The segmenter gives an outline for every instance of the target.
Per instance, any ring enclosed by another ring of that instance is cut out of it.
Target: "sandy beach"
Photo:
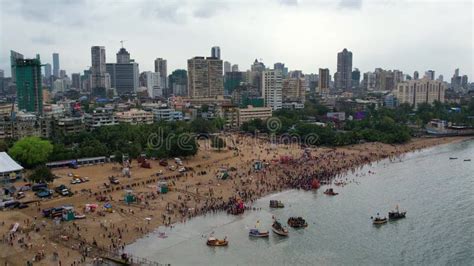
[[[236,199],[241,199],[247,204],[267,194],[292,188],[307,189],[314,177],[323,182],[344,182],[343,175],[364,165],[385,159],[400,160],[403,154],[442,144],[463,141],[468,137],[434,138],[420,138],[401,145],[393,145],[378,143],[367,143],[335,148],[320,147],[303,149],[299,145],[269,144],[268,141],[244,136],[233,135],[236,149],[214,150],[207,143],[201,140],[198,154],[194,157],[183,159],[183,165],[190,170],[181,174],[164,166],[160,166],[158,160],[149,160],[152,169],[142,168],[135,159],[131,164],[131,178],[123,176],[120,164],[112,163],[81,167],[76,169],[62,168],[53,171],[59,178],[49,187],[53,188],[62,184],[67,185],[75,194],[71,197],[62,197],[56,194],[53,198],[30,203],[28,208],[0,211],[0,262],[4,265],[23,265],[37,257],[33,265],[80,265],[93,263],[95,257],[119,255],[125,246],[162,225],[170,226],[208,212],[229,210]],[[57,223],[51,219],[42,217],[41,210],[64,205],[72,205],[77,213],[85,214],[85,219]],[[157,181],[166,178],[172,190],[165,194],[157,194]],[[89,181],[84,183],[71,185],[71,175],[87,177]],[[124,201],[125,190],[130,190],[138,201],[128,204]],[[85,204],[96,204],[100,206],[93,212],[85,212]],[[259,171],[254,171],[253,166],[254,161],[264,162],[265,167]],[[38,200],[30,190],[22,201]],[[117,177],[121,184],[109,185],[109,176]],[[223,180],[216,178],[226,168],[229,179]],[[9,232],[14,223],[19,223],[19,229],[14,233]],[[103,208],[105,203],[110,203],[113,208],[107,209]],[[174,160],[168,160],[169,165],[174,165]],[[20,187],[23,182],[17,182],[15,186]]]

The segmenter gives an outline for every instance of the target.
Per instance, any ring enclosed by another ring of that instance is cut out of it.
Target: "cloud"
[[[182,7],[186,6],[186,4],[183,0],[163,1],[146,0],[138,2],[138,4],[142,15],[155,18],[156,19],[167,22],[179,24],[185,23],[187,19],[187,15],[184,11]]]
[[[227,7],[226,3],[220,2],[208,1],[210,2],[204,2],[200,3],[194,11],[192,16],[199,18],[206,18],[204,19],[210,18],[216,16],[219,12]]]
[[[8,3],[4,3],[5,7],[9,9],[9,11],[19,15],[26,20],[42,23],[46,23],[69,26],[82,26],[87,18],[85,15],[87,9],[85,0],[44,0],[40,1],[36,0],[19,0]]]
[[[298,0],[278,0],[281,5],[292,6],[297,6],[298,4]]]
[[[41,35],[39,36],[35,36],[31,38],[30,37],[30,41],[34,43],[34,44],[51,45],[55,44],[57,42],[50,36]]]
[[[340,0],[339,4],[339,8],[344,9],[361,9],[362,5],[362,0]]]

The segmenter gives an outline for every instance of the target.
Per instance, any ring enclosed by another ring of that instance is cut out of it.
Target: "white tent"
[[[23,167],[16,162],[5,152],[0,152],[0,177],[7,177],[10,179],[15,179],[21,175],[21,171],[23,170]]]

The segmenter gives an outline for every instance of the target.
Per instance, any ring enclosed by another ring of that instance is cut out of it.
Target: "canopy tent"
[[[8,180],[4,180],[6,179],[15,180],[13,179],[19,178],[21,177],[21,173],[24,168],[16,162],[5,152],[0,152],[0,180],[2,176],[4,179],[0,181],[10,181]]]

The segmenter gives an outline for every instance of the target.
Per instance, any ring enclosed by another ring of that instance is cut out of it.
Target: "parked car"
[[[52,196],[53,195],[53,191],[48,189],[43,189],[45,190],[41,190],[37,192],[36,191],[36,196],[40,198],[47,198]]]
[[[28,205],[24,203],[20,203],[17,207],[19,209],[29,208],[28,207]]]
[[[28,183],[24,185],[19,188],[20,193],[21,192],[28,191],[32,189],[32,187],[30,183]]]
[[[7,201],[0,202],[0,209],[9,208],[14,208],[20,204],[18,201],[11,199],[9,200],[5,200]]]
[[[17,199],[21,199],[25,197],[26,196],[24,192],[21,191],[17,193],[16,198]]]
[[[182,173],[187,171],[188,170],[184,167],[182,167],[177,170],[181,173]]]
[[[120,181],[115,177],[111,176],[110,178],[109,176],[109,180],[111,184],[120,184]]]
[[[45,183],[36,183],[38,184],[34,184],[32,187],[32,191],[38,191],[43,190],[48,188],[48,185]]]

